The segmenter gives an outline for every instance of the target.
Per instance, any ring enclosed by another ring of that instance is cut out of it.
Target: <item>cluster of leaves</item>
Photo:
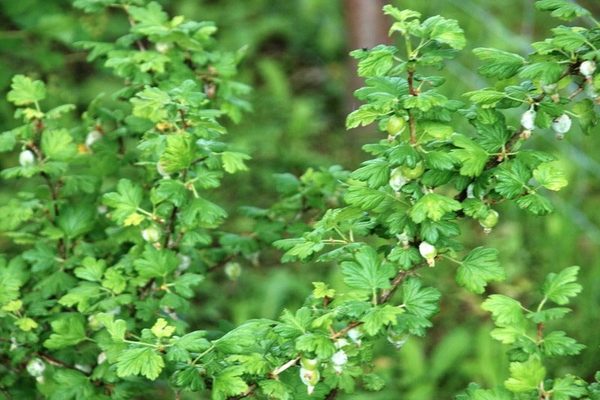
[[[483,389],[473,383],[465,394],[457,396],[456,400],[497,399],[502,400],[521,399],[525,400],[552,399],[566,400],[576,398],[596,399],[600,394],[600,372],[596,374],[596,383],[588,384],[582,379],[572,375],[550,378],[544,363],[547,359],[575,355],[579,354],[585,347],[561,330],[547,331],[547,326],[561,320],[572,310],[564,306],[583,289],[576,281],[579,267],[574,266],[565,269],[558,273],[552,273],[547,276],[541,289],[542,298],[535,309],[526,308],[521,302],[505,295],[493,294],[481,306],[491,313],[496,326],[491,334],[495,339],[510,346],[509,355],[511,359],[510,370],[510,377],[504,382],[504,386],[489,390]],[[550,303],[554,303],[553,307],[544,307]]]
[[[596,29],[561,26],[527,58],[493,49],[475,50],[484,63],[480,73],[502,79],[492,88],[466,94],[472,105],[445,97],[439,89],[445,78],[426,73],[441,68],[467,43],[457,22],[437,16],[422,20],[419,13],[387,6],[383,10],[395,20],[390,32],[403,38],[403,48],[391,45],[353,52],[367,85],[355,94],[366,103],[348,117],[348,128],[376,123],[387,137],[364,148],[373,158],[349,174],[337,168],[308,172],[299,179],[287,174],[276,177],[283,199],[269,210],[247,207],[243,212],[257,220],[252,236],[217,231],[227,212],[209,199],[209,190],[219,187],[224,174],[246,170],[247,155],[233,151],[222,140],[221,115],[236,120],[248,106],[240,97],[249,89],[232,79],[240,55],[220,52],[213,41],[214,25],[168,17],[156,2],[106,0],[76,0],[75,5],[91,13],[114,7],[125,12],[131,23],[131,32],[112,43],[81,43],[127,83],[108,106],[99,98],[84,114],[80,127],[66,128],[61,116],[74,108],[68,105],[44,112],[42,107],[46,92],[43,82],[15,76],[9,97],[25,125],[0,135],[0,150],[9,151],[20,145],[19,166],[1,171],[4,178],[31,178],[31,182],[2,212],[10,216],[1,228],[26,250],[0,259],[0,322],[2,358],[0,389],[35,398],[34,390],[51,399],[125,399],[159,392],[166,381],[173,392],[209,392],[213,400],[248,397],[285,399],[334,398],[339,391],[380,390],[384,380],[374,373],[372,348],[383,335],[399,349],[410,336],[423,336],[439,306],[440,290],[426,285],[419,273],[426,266],[457,264],[456,283],[472,292],[483,293],[489,282],[505,279],[495,249],[478,247],[463,254],[460,219],[476,220],[488,233],[499,220],[493,205],[509,200],[539,216],[552,210],[543,190],[560,190],[567,182],[551,154],[521,148],[530,135],[551,127],[564,136],[574,116],[586,131],[595,125],[600,74],[595,71],[600,39]],[[231,275],[239,274],[231,260],[239,254],[251,260],[262,245],[286,235],[274,244],[286,251],[283,259],[339,262],[345,286],[339,288],[315,281],[313,292],[297,312],[285,311],[279,320],[253,319],[217,338],[204,331],[189,331],[185,316],[195,289],[211,268],[225,263]],[[500,327],[493,335],[513,345],[514,361],[507,390],[558,399],[562,384],[565,399],[582,385],[568,376],[544,384],[542,357],[577,353],[582,347],[559,331],[544,335],[542,324],[565,315],[564,308],[542,309],[547,301],[563,304],[580,289],[573,283],[576,269],[548,277],[539,309],[531,313],[514,300],[496,295],[485,303]],[[586,16],[586,11],[564,0],[541,0],[537,6],[563,18]],[[470,122],[472,132],[456,133],[458,119]],[[515,111],[523,113],[519,127],[510,124]],[[536,324],[536,338],[529,336],[530,323]]]

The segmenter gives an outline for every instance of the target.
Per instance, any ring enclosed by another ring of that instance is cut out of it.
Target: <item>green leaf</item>
[[[355,255],[355,261],[346,261],[341,263],[342,271],[344,277],[344,281],[349,287],[369,291],[390,287],[389,279],[393,276],[394,271],[386,266],[382,265],[377,253],[374,249],[368,246],[363,246]]]
[[[175,331],[175,326],[169,326],[167,321],[162,318],[158,318],[154,325],[152,326],[151,330],[152,334],[158,338],[167,338],[172,336]]]
[[[42,134],[41,149],[45,156],[52,160],[65,161],[70,159],[76,155],[77,151],[76,147],[68,130],[64,129],[60,129],[58,130],[47,130]]]
[[[180,261],[176,254],[172,251],[166,250],[159,250],[150,245],[146,245],[141,258],[136,259],[133,263],[140,276],[145,279],[164,277],[175,270],[180,263]]]
[[[579,269],[578,265],[566,268],[558,273],[550,273],[546,278],[542,288],[542,293],[550,300],[557,304],[562,305],[569,303],[569,298],[574,297],[582,291],[582,286],[576,282]]]
[[[85,280],[95,282],[99,282],[102,278],[104,271],[106,267],[106,262],[103,260],[97,260],[92,257],[85,257],[82,262],[82,266],[75,268],[74,272],[77,277]]]
[[[591,15],[589,11],[575,3],[567,0],[541,0],[536,2],[536,7],[540,10],[547,11],[551,11],[551,15],[557,18],[563,19],[568,21],[578,17],[589,16]]]
[[[130,100],[133,106],[133,115],[139,117],[148,119],[153,122],[158,122],[167,118],[168,114],[167,106],[171,101],[170,96],[165,92],[157,88],[146,87],[143,91],[137,93],[135,97]]]
[[[565,332],[561,331],[554,331],[545,335],[543,339],[542,348],[545,355],[550,356],[567,356],[579,354],[586,346],[580,344],[574,339],[567,336]]]
[[[506,198],[511,199],[523,193],[524,190],[527,189],[527,185],[532,176],[530,170],[525,165],[525,164],[517,160],[503,163],[501,167],[497,169],[495,174],[497,179],[497,183],[494,190]]]
[[[489,281],[499,281],[505,279],[505,271],[500,266],[498,259],[498,253],[497,249],[479,247],[472,250],[466,258],[462,262],[458,268],[456,280],[460,285],[475,293],[482,294]]]
[[[450,212],[459,210],[463,207],[459,202],[449,197],[435,193],[428,193],[417,201],[412,208],[410,212],[410,216],[413,221],[417,223],[421,223],[427,218],[434,221],[439,221],[445,215]]]
[[[435,314],[439,309],[439,300],[441,296],[440,292],[436,289],[432,287],[427,287],[423,288],[420,280],[415,278],[410,278],[405,281],[402,286],[402,294],[403,304],[407,312],[423,318],[428,318]]]
[[[531,357],[528,361],[520,363],[521,362],[514,362],[510,364],[510,378],[505,381],[505,387],[515,393],[527,392],[537,390],[540,384],[544,380],[546,373],[545,368],[537,358]]]
[[[91,231],[94,227],[97,213],[94,207],[88,204],[83,203],[68,207],[63,207],[57,220],[57,225],[64,233],[67,238],[73,239]]]
[[[442,44],[446,44],[454,49],[461,50],[466,46],[466,40],[464,36],[464,31],[459,26],[457,21],[452,19],[447,19],[440,16],[435,16],[427,19],[421,25],[424,32],[430,39]]]
[[[180,214],[181,220],[185,225],[196,228],[201,227],[209,228],[216,227],[221,224],[223,220],[227,217],[227,212],[222,208],[216,204],[206,199],[199,197],[197,197],[183,209]]]
[[[519,74],[520,78],[527,79],[534,81],[539,81],[543,84],[552,84],[557,82],[561,77],[566,68],[557,62],[546,61],[548,62],[541,62],[530,64],[522,68]]]
[[[120,377],[124,377],[141,375],[151,380],[155,380],[160,374],[164,366],[164,360],[153,348],[145,347],[137,347],[135,348],[130,348],[122,352],[117,359],[117,375]]]
[[[159,163],[167,173],[175,173],[189,168],[194,160],[195,153],[191,135],[184,133],[168,135],[166,147],[160,158]]]
[[[223,165],[223,169],[227,172],[231,174],[235,173],[238,171],[244,171],[248,170],[248,168],[243,161],[251,159],[251,157],[243,153],[226,151],[221,154]]]
[[[559,167],[554,161],[549,163],[544,163],[537,167],[533,172],[533,176],[538,182],[541,185],[549,190],[558,191],[564,187],[567,186],[568,182],[565,176],[564,170]]]
[[[364,162],[362,167],[354,171],[351,175],[352,178],[363,181],[366,181],[370,187],[377,188],[388,184],[390,171],[389,164],[385,159],[378,158]]]
[[[103,203],[108,206],[114,208],[114,209],[111,213],[112,218],[119,223],[123,223],[127,217],[136,212],[142,200],[142,190],[139,186],[135,185],[129,180],[125,179],[121,179],[117,186],[117,192],[106,193],[103,198]]]
[[[248,386],[241,376],[244,374],[244,368],[240,366],[232,366],[226,368],[217,375],[213,377],[212,398],[214,400],[224,400],[230,397],[242,394],[248,390]]]
[[[86,338],[85,328],[83,316],[80,314],[66,314],[61,316],[57,319],[51,322],[51,326],[53,332],[50,336],[44,343],[45,347],[52,350],[76,345],[77,344]]]
[[[460,134],[454,134],[452,137],[453,144],[460,149],[451,150],[452,155],[461,162],[460,174],[465,176],[474,177],[479,176],[482,172],[488,160],[488,153],[476,143],[472,140],[465,136]]]
[[[398,307],[393,306],[385,304],[387,305],[380,305],[372,308],[360,319],[364,323],[363,327],[366,333],[373,336],[380,332],[385,327],[389,325],[397,325],[397,316],[403,313],[403,309]]]
[[[296,349],[300,352],[314,352],[319,358],[326,359],[332,356],[336,350],[334,343],[327,334],[315,333],[307,333],[300,336],[296,339]]]
[[[552,392],[552,400],[570,400],[573,398],[579,398],[584,395],[589,393],[584,386],[585,384],[581,379],[571,375],[569,375],[564,377],[555,379],[553,384],[551,392]],[[591,399],[594,399],[596,396],[592,394]]]
[[[350,53],[355,58],[359,60],[358,65],[358,75],[362,77],[383,76],[392,68],[394,62],[393,57],[397,50],[394,46],[379,45],[367,50],[356,50]]]
[[[96,315],[95,317],[107,330],[112,339],[117,342],[124,342],[127,326],[125,321],[120,319],[114,321],[114,315],[105,313],[101,313]]]
[[[482,307],[485,310],[491,312],[494,319],[497,325],[500,326],[519,325],[525,322],[522,306],[520,302],[505,295],[494,294],[490,296],[483,302]]]
[[[369,105],[365,105],[352,112],[347,116],[346,123],[346,128],[351,129],[355,128],[359,126],[366,126],[374,122],[377,118],[381,116],[381,111],[374,109]]]
[[[12,80],[11,89],[7,96],[7,100],[18,106],[32,104],[43,100],[46,96],[46,89],[44,83],[38,80],[34,81],[30,78],[23,75],[15,75]]]
[[[554,208],[548,199],[536,193],[531,193],[522,197],[518,198],[516,202],[519,207],[523,209],[526,209],[534,214],[539,215],[544,215],[548,214],[553,211]]]
[[[482,89],[465,93],[464,95],[468,97],[471,101],[484,107],[494,107],[497,103],[506,98],[507,94],[506,93],[487,88],[486,89]]]
[[[517,74],[519,70],[524,64],[525,60],[519,55],[492,48],[477,48],[472,51],[478,58],[483,61],[483,65],[478,70],[483,76],[501,79],[507,79]]]

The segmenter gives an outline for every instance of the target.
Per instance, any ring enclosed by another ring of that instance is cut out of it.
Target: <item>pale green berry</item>
[[[318,370],[311,370],[303,368],[300,368],[300,377],[303,384],[307,386],[307,392],[310,396],[314,391],[314,389],[320,379],[320,374]]]
[[[228,262],[225,266],[224,270],[228,278],[234,281],[237,280],[240,276],[242,272],[242,268],[240,264],[236,262]]]
[[[158,242],[160,239],[160,232],[156,227],[152,226],[143,230],[142,230],[141,234],[143,238],[146,242],[153,243]]]
[[[302,368],[309,370],[315,370],[319,367],[319,362],[317,358],[312,359],[306,358],[304,357],[300,359],[300,364]]]
[[[37,378],[42,376],[46,368],[45,364],[41,359],[37,358],[33,358],[27,363],[26,368],[27,372],[33,377]]]
[[[86,137],[85,142],[86,147],[90,148],[92,145],[102,138],[102,134],[98,131],[97,130],[93,130],[88,133]]]
[[[406,128],[406,122],[403,118],[395,116],[391,116],[388,120],[386,124],[386,129],[389,135],[393,136],[402,133]]]
[[[490,210],[484,218],[483,218],[479,221],[481,226],[483,227],[485,232],[488,233],[497,225],[499,219],[499,215],[497,211],[493,210]]]
[[[429,243],[425,241],[424,241],[420,243],[419,247],[419,251],[422,257],[426,259],[428,265],[433,267],[435,264],[435,258],[437,255],[437,250],[434,246]]]
[[[418,162],[415,166],[415,167],[404,166],[400,167],[401,169],[402,174],[408,179],[412,180],[417,179],[423,175],[424,171],[424,166],[422,162]]]
[[[595,62],[590,60],[585,60],[587,61],[582,62],[579,69],[582,75],[586,78],[591,78],[594,73],[596,70],[596,64]]]
[[[404,176],[400,167],[393,169],[390,175],[389,185],[390,185],[395,192],[401,191],[400,190],[408,181],[405,176]]]
[[[565,133],[566,133],[570,130],[572,123],[571,118],[567,114],[563,114],[555,119],[552,124],[552,128],[556,133],[556,138],[560,139],[564,138]]]
[[[24,167],[29,166],[31,166],[35,164],[35,156],[33,152],[29,150],[23,150],[19,155],[19,164]]]

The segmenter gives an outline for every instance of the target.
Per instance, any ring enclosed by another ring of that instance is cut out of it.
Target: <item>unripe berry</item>
[[[408,339],[408,335],[400,334],[394,331],[389,330],[387,337],[388,342],[398,349],[399,349],[404,346]]]
[[[571,118],[566,114],[562,114],[562,115],[554,120],[552,124],[552,128],[556,133],[556,139],[564,139],[564,134],[568,132],[571,128],[572,122]]]
[[[405,130],[406,126],[406,122],[403,118],[395,116],[393,116],[388,119],[386,126],[386,129],[389,135],[393,136],[397,135],[401,133]]]
[[[102,138],[102,134],[99,131],[95,130],[91,130],[87,135],[85,141],[85,145],[89,148],[95,143]]]
[[[23,150],[19,155],[19,164],[24,167],[29,166],[31,166],[35,164],[35,156],[33,152],[29,150]]]
[[[494,210],[490,210],[486,216],[480,220],[480,225],[484,228],[484,232],[487,233],[491,232],[492,228],[496,226],[498,222],[499,218],[499,216],[498,212]]]
[[[405,176],[404,176],[400,167],[393,169],[390,175],[389,185],[391,186],[394,191],[398,192],[408,181]]]
[[[316,385],[320,379],[320,374],[318,370],[311,370],[303,368],[300,368],[300,376],[301,380],[307,387],[307,392],[310,396],[312,394]]]
[[[167,52],[170,48],[171,47],[170,44],[163,42],[158,42],[155,44],[155,48],[158,52],[163,54]]]
[[[170,178],[170,174],[166,171],[163,165],[159,162],[157,162],[156,167],[157,172],[163,177],[163,178],[168,179]]]
[[[159,231],[156,227],[152,226],[151,227],[144,229],[141,233],[144,240],[150,243],[154,243],[159,241],[160,239],[160,233]]]
[[[418,162],[413,168],[406,166],[399,167],[401,168],[401,170],[402,174],[408,179],[412,180],[417,179],[423,175],[424,171],[424,166],[422,162]]]
[[[524,129],[530,131],[535,129],[535,125],[536,111],[532,108],[522,114],[521,119],[521,124]]]
[[[433,267],[435,264],[435,258],[437,255],[437,250],[434,246],[429,243],[425,241],[424,241],[420,243],[419,247],[419,251],[422,257],[425,258],[429,266]]]
[[[586,78],[591,78],[594,73],[596,70],[596,64],[594,61],[588,60],[583,62],[582,62],[579,69],[582,75]]]
[[[306,358],[304,357],[300,359],[300,364],[302,368],[309,370],[317,370],[319,365],[319,362],[317,358],[312,359]]]
[[[226,264],[224,269],[226,274],[229,279],[234,281],[238,279],[240,277],[242,270],[242,268],[240,264],[236,262],[230,262]]]
[[[180,263],[177,268],[177,271],[182,272],[188,269],[191,264],[191,259],[189,256],[181,254],[178,255],[178,256],[180,260]]]

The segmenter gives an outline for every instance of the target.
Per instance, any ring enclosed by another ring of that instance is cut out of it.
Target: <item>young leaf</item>
[[[519,55],[492,48],[476,48],[473,51],[476,56],[485,63],[478,70],[483,76],[501,79],[506,79],[516,75],[519,70],[524,64],[525,60]]]
[[[558,273],[551,273],[547,276],[542,288],[542,293],[550,300],[557,304],[562,305],[569,303],[569,297],[575,297],[582,290],[582,286],[576,282],[579,269],[579,266],[573,266],[563,270]]]
[[[447,213],[459,210],[462,208],[461,204],[457,201],[449,197],[435,193],[428,193],[416,202],[410,212],[410,216],[414,222],[419,223],[423,222],[427,218],[434,221],[438,221]]]
[[[457,282],[462,286],[475,293],[483,293],[483,292],[489,281],[499,281],[505,279],[505,273],[498,261],[498,253],[497,249],[479,247],[472,250],[467,257],[463,260],[458,269],[456,277]]]
[[[7,96],[7,100],[19,106],[31,104],[41,101],[46,97],[46,89],[44,83],[38,80],[34,81],[30,78],[23,75],[17,75],[12,78],[11,90]]]
[[[346,261],[341,263],[345,283],[352,288],[370,291],[377,289],[386,288],[390,287],[389,279],[393,276],[394,272],[389,266],[383,265],[379,259],[376,251],[372,248],[368,246],[363,246],[355,255],[355,261]]]
[[[544,380],[546,373],[545,368],[537,358],[531,357],[527,362],[514,362],[510,364],[510,378],[505,381],[505,387],[515,393],[522,393],[537,390],[540,384]]]
[[[136,348],[130,348],[124,351],[119,355],[117,363],[117,375],[120,377],[125,377],[134,375],[141,375],[151,380],[155,380],[157,378],[164,367],[164,360],[153,348],[145,347],[138,347]]]

